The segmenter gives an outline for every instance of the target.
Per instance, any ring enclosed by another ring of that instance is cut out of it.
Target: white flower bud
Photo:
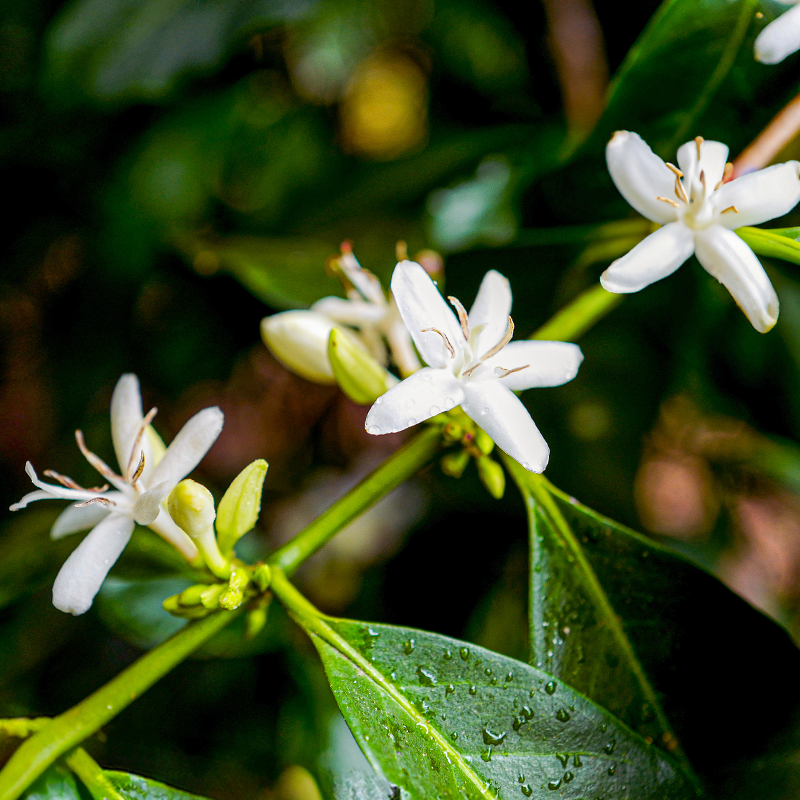
[[[329,318],[313,311],[293,310],[275,314],[262,320],[261,325],[261,333],[264,343],[274,356],[288,369],[301,377],[318,384],[332,385],[336,383],[328,356],[328,339],[335,325]]]

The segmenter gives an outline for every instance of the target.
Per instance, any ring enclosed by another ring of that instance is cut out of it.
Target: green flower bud
[[[185,606],[180,603],[180,595],[175,595],[165,599],[162,604],[165,611],[175,616],[191,619],[196,619],[206,616],[209,612],[203,605]]]
[[[447,441],[452,442],[456,442],[460,440],[464,434],[464,429],[458,422],[452,421],[443,426],[442,431],[443,438]]]
[[[476,428],[474,441],[479,450],[485,455],[489,455],[495,447],[495,443],[487,433],[480,428]]]
[[[450,477],[459,478],[461,477],[468,464],[470,459],[470,455],[468,451],[463,449],[458,450],[444,455],[440,463],[443,472]]]
[[[238,540],[254,527],[260,512],[263,484],[268,468],[267,461],[260,459],[251,463],[236,477],[227,490],[219,504],[217,511],[216,527],[219,547],[222,553],[229,556]]]
[[[201,604],[201,600],[202,594],[210,587],[205,584],[198,584],[189,587],[178,595],[177,597],[180,604],[187,607]]]
[[[252,640],[262,631],[266,624],[268,615],[268,606],[264,606],[253,610],[248,613],[246,618],[245,635],[245,640]]]
[[[268,564],[263,563],[256,566],[253,572],[253,580],[259,588],[261,592],[264,592],[269,586],[271,582],[271,570]]]
[[[231,568],[229,562],[221,554],[216,540],[214,528],[215,511],[213,497],[207,488],[190,479],[183,479],[171,492],[168,499],[168,510],[173,520],[194,542],[209,569],[218,577],[225,579],[229,577]]]
[[[218,608],[221,595],[226,589],[226,584],[221,583],[209,586],[201,593],[200,600],[201,604],[207,609],[212,610]]]
[[[371,405],[378,398],[398,383],[397,379],[372,357],[365,349],[343,330],[334,327],[330,333],[328,343],[328,357],[337,383],[348,398],[361,405]]]
[[[501,465],[488,456],[477,459],[477,465],[479,476],[484,485],[492,496],[496,499],[500,499],[504,496],[506,478],[504,471]]]
[[[261,333],[263,341],[272,354],[288,369],[298,375],[314,383],[332,385],[336,382],[328,357],[328,338],[334,325],[327,317],[314,311],[300,310],[293,310],[275,314],[262,320],[261,325]]]
[[[227,610],[234,610],[244,603],[244,591],[249,583],[250,577],[247,571],[242,568],[237,568],[231,573],[228,585],[219,597],[219,606]]]

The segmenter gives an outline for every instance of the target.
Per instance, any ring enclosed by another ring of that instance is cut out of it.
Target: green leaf
[[[83,800],[74,777],[65,769],[59,765],[55,765],[42,774],[22,796],[23,800]]]
[[[205,800],[204,798],[178,790],[161,783],[139,776],[126,773],[110,771],[104,771],[105,775],[123,796],[132,800]]]
[[[639,800],[695,797],[691,780],[669,757],[647,743],[607,712],[543,671],[476,646],[436,634],[399,627],[324,618],[301,610],[296,618],[307,629],[321,655],[334,695],[357,741],[374,768],[414,798],[479,798],[503,796],[552,797],[551,790],[561,788],[560,798],[612,797],[625,790]],[[286,586],[275,591],[282,600],[286,600]]]
[[[754,252],[758,255],[777,258],[800,265],[800,228],[770,229],[764,229],[752,227],[742,227],[735,231],[740,238],[747,243]]]
[[[602,516],[506,459],[505,463],[523,492],[531,522],[530,660],[570,684],[660,746],[670,749],[679,741],[702,779],[710,786],[718,786],[733,765],[748,759],[755,770],[763,753],[800,710],[800,694],[795,676],[800,668],[800,653],[784,630],[743,601],[712,576],[661,545]],[[781,703],[735,703],[730,699],[762,669],[762,653],[769,653],[773,669],[769,681],[782,689]],[[713,732],[737,727],[748,732],[742,741],[714,739]]]
[[[180,77],[190,72],[207,72],[215,67],[248,35],[277,22],[302,17],[313,3],[278,0],[233,0],[222,4],[205,0],[179,0],[167,3],[156,0],[73,0],[63,11],[50,32],[46,48],[49,81],[56,87],[77,89],[96,100],[136,100],[161,98],[171,90]]]
[[[665,0],[627,56],[612,83],[607,108],[595,131],[603,146],[613,131],[620,128],[638,132],[662,157],[672,159],[679,145],[699,134],[709,138],[722,138],[736,152],[774,113],[771,109],[796,91],[796,80],[787,64],[772,70],[754,60],[753,44],[757,34],[774,15],[774,5],[760,0]],[[756,12],[761,12],[765,18],[757,19]]]

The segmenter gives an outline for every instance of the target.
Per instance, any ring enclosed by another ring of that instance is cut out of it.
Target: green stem
[[[348,523],[391,491],[413,476],[432,459],[440,447],[441,431],[439,425],[429,425],[420,432],[295,537],[272,554],[268,560],[270,566],[279,568],[289,576],[307,559],[323,546]]]
[[[34,780],[59,758],[80,744],[118,714],[167,673],[227,625],[241,612],[243,608],[234,612],[220,611],[188,625],[165,642],[143,656],[112,680],[72,708],[55,718],[23,743],[14,754],[0,773],[0,800],[16,800]]]
[[[64,759],[66,764],[78,777],[89,792],[94,800],[125,800],[125,798],[121,795],[102,769],[83,748],[77,748]]]
[[[624,295],[608,293],[599,283],[580,294],[571,302],[559,311],[529,338],[534,339],[552,341],[571,341],[577,339],[621,302]]]

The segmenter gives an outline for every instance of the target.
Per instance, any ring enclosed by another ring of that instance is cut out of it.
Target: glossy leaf
[[[771,230],[752,227],[743,227],[735,231],[750,247],[757,255],[777,258],[800,265],[800,229],[796,228],[776,229]]]
[[[197,795],[187,793],[158,782],[139,776],[121,772],[105,771],[105,775],[122,795],[130,800],[205,800]]]
[[[551,797],[555,788],[563,798],[612,797],[625,790],[639,800],[695,797],[695,791],[688,777],[672,759],[647,743],[604,710],[541,670],[461,641],[431,633],[391,626],[315,617],[304,620],[321,655],[333,692],[356,738],[372,766],[413,798]]]
[[[23,800],[82,800],[82,796],[79,790],[75,777],[62,766],[53,766],[37,779],[34,783],[23,795]]]
[[[784,630],[736,596],[712,576],[666,548],[594,512],[551,486],[544,478],[525,473],[505,459],[525,497],[531,524],[530,638],[531,661],[568,682],[659,745],[674,750],[679,740],[693,766],[710,787],[718,784],[732,763],[759,752],[773,736],[778,735],[800,708],[800,692],[792,676],[800,667],[800,653]],[[782,687],[782,703],[754,703],[743,706],[730,700],[739,687],[750,684],[761,671],[762,653],[769,653],[774,670],[769,679]],[[716,734],[734,726],[749,732],[746,740],[734,741]]]

